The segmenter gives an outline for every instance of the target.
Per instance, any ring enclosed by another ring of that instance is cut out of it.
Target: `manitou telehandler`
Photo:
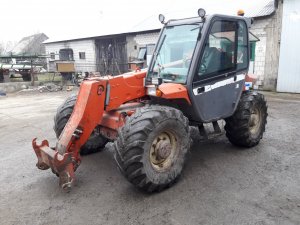
[[[51,169],[59,178],[61,187],[66,190],[70,189],[74,180],[74,173],[82,161],[80,155],[100,151],[108,141],[114,142],[114,155],[117,165],[126,178],[137,187],[149,192],[160,191],[172,185],[180,175],[191,143],[189,126],[195,126],[199,128],[201,134],[205,133],[203,123],[213,123],[214,130],[221,130],[217,121],[222,119],[226,121],[225,129],[226,135],[231,143],[239,146],[250,147],[257,145],[262,137],[265,130],[267,115],[267,105],[262,94],[248,90],[244,83],[253,82],[252,78],[247,75],[249,63],[249,36],[248,29],[251,24],[251,20],[241,16],[211,15],[206,17],[204,9],[198,9],[199,17],[165,21],[163,15],[158,16],[164,26],[161,32],[148,70],[137,71],[115,76],[110,76],[87,78],[82,82],[78,95],[69,97],[58,109],[54,121],[54,127],[58,140],[55,147],[51,148],[45,139],[39,146],[33,139],[33,147],[38,159],[37,167],[42,170]]]

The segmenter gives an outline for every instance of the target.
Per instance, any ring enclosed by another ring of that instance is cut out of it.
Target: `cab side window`
[[[235,69],[236,49],[236,45],[237,23],[234,21],[215,21],[212,26],[207,40],[205,44],[204,50],[199,62],[198,71],[198,79],[214,76],[224,72],[228,72]]]
[[[248,59],[249,55],[248,50],[248,37],[247,28],[245,22],[241,21],[239,21],[238,24],[238,37],[237,56],[237,70],[240,70],[247,69],[248,65]]]

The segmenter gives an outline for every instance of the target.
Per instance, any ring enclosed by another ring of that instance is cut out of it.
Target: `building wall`
[[[276,90],[277,83],[278,69],[280,49],[281,22],[282,14],[282,4],[280,0],[277,11],[272,15],[267,17],[255,18],[254,22],[250,30],[255,36],[259,37],[260,41],[256,43],[255,57],[254,68],[254,73],[258,76],[258,80],[256,83],[256,87],[260,89],[267,90]]]
[[[95,41],[91,39],[86,40],[70,41],[55,43],[46,43],[45,46],[46,54],[56,53],[55,54],[55,60],[59,60],[59,50],[62,49],[67,48],[71,48],[73,51],[73,55],[75,63],[75,67],[76,71],[86,72],[92,72],[96,71],[96,62],[95,45]],[[79,56],[79,52],[85,52],[85,59],[80,59]],[[52,59],[48,59],[47,61],[48,67],[49,70],[49,61],[54,60]]]
[[[128,62],[126,46],[126,36],[124,35],[115,35],[113,36],[104,38],[100,38],[95,40],[96,45],[97,71],[101,73],[99,74],[105,75],[110,74],[114,75],[118,75],[123,73],[128,72]]]
[[[265,58],[266,48],[266,33],[264,29],[265,28],[267,24],[265,20],[263,19],[256,19],[251,28],[250,31],[260,39],[260,41],[256,42],[255,54],[254,67],[254,75],[255,73],[258,77],[258,81],[256,83],[256,84],[259,88],[263,85],[264,75]]]
[[[137,58],[137,56],[139,49],[140,46],[138,46],[134,38],[135,38],[135,35],[127,35],[126,37],[126,41],[127,45],[126,43],[127,55],[128,61],[132,61],[136,56]]]
[[[152,32],[148,33],[138,34],[127,35],[126,39],[127,43],[127,54],[129,59],[136,58],[140,47],[146,47],[146,45],[151,44],[156,44],[157,41],[159,36],[159,32]]]

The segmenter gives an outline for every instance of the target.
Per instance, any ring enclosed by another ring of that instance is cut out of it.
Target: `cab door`
[[[207,30],[204,42],[202,44],[198,59],[195,66],[192,83],[192,90],[190,90],[190,95],[193,105],[194,113],[198,116],[197,120],[204,122],[208,122],[231,116],[234,112],[237,105],[243,89],[245,80],[245,75],[248,70],[248,60],[249,56],[248,47],[248,30],[246,22],[244,20],[232,19],[223,19],[218,17],[211,20],[209,27]]]

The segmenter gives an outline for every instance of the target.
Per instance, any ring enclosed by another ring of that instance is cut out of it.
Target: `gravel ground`
[[[193,130],[193,145],[181,178],[177,184],[171,188],[160,193],[151,195],[143,193],[137,190],[123,178],[117,169],[111,153],[112,147],[109,143],[103,152],[84,157],[81,165],[76,174],[77,182],[70,193],[64,193],[58,186],[58,178],[49,171],[40,171],[35,167],[36,157],[31,146],[31,140],[36,136],[40,140],[47,138],[53,146],[56,140],[53,130],[53,117],[57,108],[71,92],[41,93],[36,92],[0,97],[0,224],[8,225],[13,224],[127,224],[160,224],[187,225],[196,224],[279,225],[300,224],[300,142],[298,129],[300,125],[300,95],[265,93],[268,99],[269,111],[267,130],[261,143],[252,149],[242,149],[232,146],[224,135],[205,141],[201,140],[197,130]]]

